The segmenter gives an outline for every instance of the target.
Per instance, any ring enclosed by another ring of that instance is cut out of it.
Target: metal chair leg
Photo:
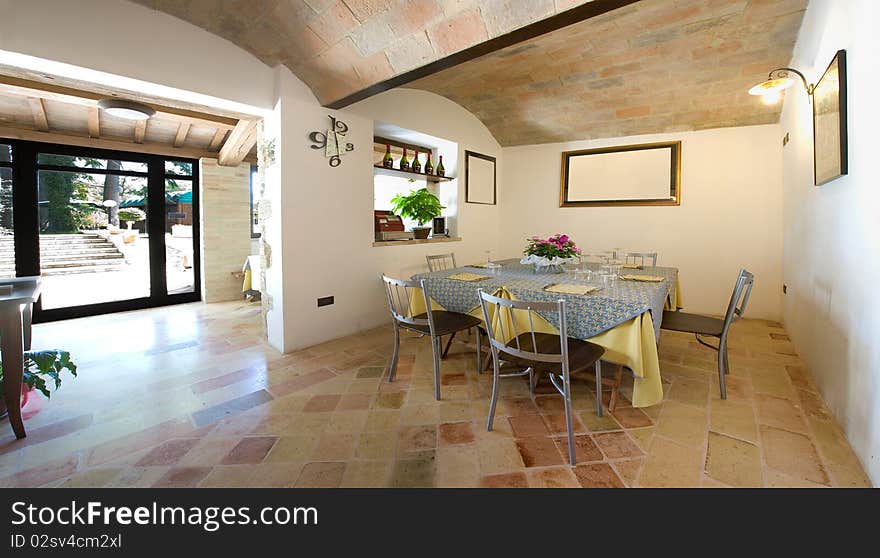
[[[726,339],[725,339],[719,350],[723,352],[725,374],[730,374],[730,369],[728,357],[728,352],[727,343]]]
[[[719,383],[721,399],[726,401],[726,381],[725,377],[727,372],[726,369],[725,355],[725,351],[719,348],[718,355],[718,363]]]
[[[432,347],[433,359],[434,375],[435,399],[440,401],[440,363],[441,339],[438,337],[432,337]]]
[[[537,374],[532,366],[527,369],[529,376],[529,382],[530,394],[533,398],[535,395],[535,390],[537,383]]]
[[[481,335],[479,329],[477,329],[476,334],[476,344],[477,348],[476,352],[477,364],[477,370],[478,374],[482,374],[482,344]],[[470,333],[470,329],[468,329],[469,335]]]
[[[565,407],[565,416],[567,429],[568,441],[569,459],[572,466],[576,466],[576,451],[574,443],[573,424],[572,426],[571,392],[570,379],[568,375],[564,379],[564,384],[565,391],[564,395]]]
[[[618,401],[619,395],[619,387],[622,380],[623,372],[623,365],[618,365],[617,371],[615,379],[615,384],[612,389],[611,396],[609,404],[609,411],[612,412],[615,410]]]
[[[601,365],[601,361],[597,360],[594,366],[595,375],[596,381],[596,396],[597,416],[601,417],[603,416],[602,401],[602,386]]]
[[[493,347],[491,348],[493,367],[493,379],[492,396],[491,394],[489,413],[487,419],[487,431],[492,431],[498,395],[499,395],[499,377],[500,373],[497,350]]]
[[[453,332],[450,336],[445,348],[442,353],[441,358],[446,358],[448,352],[452,342],[455,337],[457,332]]]
[[[394,342],[392,358],[390,367],[389,378],[389,382],[393,382],[396,376],[399,354],[400,336],[399,327],[395,321],[393,331],[394,329]]]

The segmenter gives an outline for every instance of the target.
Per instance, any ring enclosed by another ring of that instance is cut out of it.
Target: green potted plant
[[[441,214],[444,208],[437,197],[426,188],[412,191],[406,195],[399,194],[391,200],[393,210],[395,214],[415,220],[419,225],[412,228],[415,239],[427,239],[431,228],[423,225]]]
[[[119,209],[117,216],[120,222],[126,222],[128,232],[123,237],[124,242],[127,244],[133,243],[138,237],[138,233],[132,229],[133,223],[142,221],[146,219],[146,213],[141,209],[134,207],[128,207]]]
[[[27,402],[30,392],[36,389],[48,398],[52,396],[46,380],[53,381],[55,391],[60,387],[62,381],[61,374],[64,370],[68,370],[75,378],[77,374],[77,366],[70,358],[70,352],[51,348],[50,350],[31,351],[24,353],[24,367],[22,379],[22,407]],[[4,399],[0,397],[0,417],[7,415],[7,410]],[[0,361],[0,393],[3,393],[2,385],[4,376],[3,372],[2,361]]]

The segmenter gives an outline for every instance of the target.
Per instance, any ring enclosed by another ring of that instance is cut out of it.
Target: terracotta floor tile
[[[644,454],[628,435],[624,432],[608,432],[606,433],[599,433],[594,435],[595,442],[606,456],[611,459],[616,459],[640,457]]]
[[[567,434],[567,427],[565,413],[561,412],[550,414],[542,414],[541,416],[551,434]],[[577,434],[586,432],[586,428],[581,423],[576,412],[572,412],[572,425],[573,433]]]
[[[201,481],[211,472],[212,468],[208,467],[176,467],[169,470],[152,486],[155,488],[192,488],[198,486]]]
[[[605,463],[599,463],[595,464],[589,464],[579,465],[571,470],[583,488],[625,488],[624,483],[611,466]]]
[[[260,437],[248,437],[244,438],[225,456],[221,462],[224,465],[249,464],[261,463],[278,440],[276,436],[262,436]]]
[[[201,441],[197,439],[180,439],[178,440],[171,440],[156,447],[138,461],[134,466],[169,466],[177,464],[184,455],[195,447]]]
[[[541,416],[537,414],[530,415],[512,416],[508,418],[509,423],[513,432],[516,437],[520,438],[536,436],[548,436],[550,432]]]
[[[763,394],[757,394],[756,398],[759,423],[795,432],[807,433],[807,429],[805,420],[798,406],[792,400],[775,397]]]
[[[752,405],[739,403],[728,400],[714,400],[711,405],[710,418],[710,428],[717,432],[754,443],[757,439],[757,426],[755,418],[755,411]]]
[[[626,428],[637,428],[653,426],[653,422],[641,409],[630,407],[618,407],[611,413],[620,425]]]
[[[604,458],[602,453],[590,435],[575,435],[574,442],[576,453],[576,460],[578,463],[587,462],[600,461]],[[561,436],[553,438],[559,451],[567,461],[569,454],[567,436]]]
[[[312,462],[305,465],[295,483],[295,487],[300,488],[335,488],[340,485],[346,468],[346,464],[337,462]]]
[[[567,467],[551,467],[553,468],[531,469],[526,471],[529,486],[533,488],[579,488],[580,485],[571,468]]]
[[[435,401],[430,343],[411,334],[402,346],[396,382],[387,382],[392,335],[388,325],[282,356],[262,339],[260,305],[234,302],[186,305],[93,318],[35,325],[35,345],[68,347],[81,365],[75,388],[58,390],[45,410],[29,421],[29,439],[17,442],[8,431],[0,434],[0,486],[84,487],[217,486],[289,487],[294,486],[567,486],[571,485],[728,487],[735,486],[867,486],[871,483],[843,432],[818,393],[816,385],[779,325],[762,320],[740,320],[731,328],[728,400],[720,401],[715,354],[694,341],[692,336],[663,331],[659,348],[664,402],[640,410],[631,407],[633,377],[624,374],[618,408],[597,418],[591,377],[575,375],[572,384],[578,467],[568,467],[563,400],[544,375],[532,397],[525,378],[503,380],[493,431],[486,430],[492,376],[474,371],[473,346],[456,343],[443,363],[443,400]],[[138,339],[164,332],[152,356],[121,354],[109,364],[92,339],[122,328]],[[168,319],[199,325],[178,335],[165,327]],[[107,373],[125,380],[106,384]]]
[[[825,485],[829,484],[829,479],[813,444],[807,436],[760,424],[760,431],[763,457],[767,465],[779,471],[794,477]]]
[[[303,408],[303,412],[326,412],[335,410],[341,399],[341,395],[337,394],[332,394],[328,395],[316,395],[309,399]]]
[[[595,411],[584,411],[578,414],[581,422],[590,432],[600,432],[616,430],[620,430],[623,428],[620,425],[606,409],[602,417],[598,417]]]
[[[435,458],[432,454],[428,455],[424,455],[411,459],[402,459],[395,462],[391,477],[390,486],[398,488],[425,488],[433,486],[435,471]]]
[[[553,439],[548,437],[531,437],[516,439],[516,445],[520,453],[522,460],[526,467],[539,467],[562,464],[563,460],[562,455]]]
[[[475,438],[471,422],[458,422],[456,423],[444,423],[439,426],[439,442],[441,446],[450,445],[469,444],[475,441]]]
[[[399,447],[401,451],[416,451],[429,449],[433,449],[437,447],[437,428],[433,426],[412,426],[401,429],[399,436]]]
[[[709,432],[706,465],[705,470],[711,477],[731,486],[738,487],[762,487],[762,469],[760,452],[758,448],[752,444],[713,432]]]
[[[483,476],[479,484],[483,488],[528,488],[528,482],[524,472],[507,473]]]

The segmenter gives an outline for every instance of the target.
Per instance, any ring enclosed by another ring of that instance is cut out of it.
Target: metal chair
[[[447,253],[449,254],[425,255],[430,272],[444,271],[454,269],[457,267],[454,253]]]
[[[602,417],[602,383],[600,357],[605,353],[601,346],[585,341],[567,338],[565,301],[561,299],[555,303],[543,302],[514,301],[493,296],[480,289],[480,302],[488,334],[494,365],[492,394],[486,430],[492,430],[499,390],[499,378],[529,375],[530,391],[534,394],[536,372],[547,372],[554,386],[564,398],[570,463],[575,466],[576,460],[573,436],[570,376],[572,372],[581,371],[593,366],[596,378],[596,396],[597,414]],[[493,305],[496,317],[503,307],[512,314],[515,310],[526,311],[528,316],[528,331],[519,333],[515,319],[510,320],[512,331],[505,331],[504,317],[497,320],[501,340],[511,338],[507,342],[496,340],[496,333],[489,311],[489,304]],[[533,312],[557,312],[559,319],[559,335],[535,332]],[[500,373],[500,352],[505,354],[505,360],[516,366],[526,366],[525,370],[504,374]]]
[[[754,281],[754,275],[743,268],[738,276],[724,319],[675,311],[664,311],[660,329],[690,333],[694,333],[698,342],[718,352],[718,368],[721,399],[726,399],[726,392],[725,375],[729,373],[729,366],[727,350],[727,344],[729,329],[732,323],[743,316]],[[718,337],[718,347],[702,339],[701,336]]]
[[[462,313],[432,310],[429,295],[425,281],[407,281],[388,277],[383,274],[382,278],[385,288],[394,327],[394,345],[389,377],[389,382],[394,381],[398,364],[400,337],[400,327],[424,335],[429,335],[432,344],[435,394],[435,399],[440,400],[440,376],[441,336],[450,334],[479,325],[481,320],[473,316]],[[426,311],[414,316],[412,312],[411,297],[415,288],[421,289]],[[481,335],[477,329],[477,372],[481,371]]]
[[[625,264],[644,266],[646,261],[650,260],[650,267],[656,267],[658,255],[657,252],[627,252],[623,254]]]

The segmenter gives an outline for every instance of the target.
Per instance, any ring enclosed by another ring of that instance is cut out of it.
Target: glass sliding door
[[[16,277],[15,262],[15,256],[13,210],[12,175],[12,152],[11,145],[0,143],[0,279]]]
[[[28,142],[12,142],[13,199],[16,205],[15,244],[19,249],[13,257],[18,275],[42,275],[44,284],[42,297],[34,315],[37,322],[199,300],[198,255],[198,202],[193,192],[198,180],[195,160],[173,160],[158,156]],[[0,271],[4,261],[0,255]]]

